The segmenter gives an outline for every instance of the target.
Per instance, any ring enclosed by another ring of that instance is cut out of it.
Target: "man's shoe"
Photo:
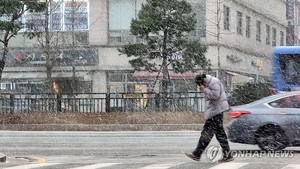
[[[200,161],[200,157],[193,155],[195,154],[189,153],[185,153],[185,155],[193,160],[198,161]]]
[[[223,156],[223,158],[218,161],[220,163],[233,161],[235,159],[230,155],[228,156]]]

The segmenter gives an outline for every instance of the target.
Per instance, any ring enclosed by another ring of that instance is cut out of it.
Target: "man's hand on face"
[[[199,87],[202,92],[205,88],[205,85],[204,84],[200,84]]]

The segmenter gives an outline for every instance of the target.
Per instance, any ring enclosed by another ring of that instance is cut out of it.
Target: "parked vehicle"
[[[268,150],[272,151],[277,150],[281,150],[287,147],[292,146],[300,146],[300,91],[294,91],[292,92],[287,92],[274,95],[253,102],[245,105],[236,106],[232,107],[229,113],[230,117],[232,118],[228,125],[228,136],[230,141],[238,143],[250,144],[257,145],[263,150]]]

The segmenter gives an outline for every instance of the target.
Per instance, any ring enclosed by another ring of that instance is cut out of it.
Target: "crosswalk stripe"
[[[289,164],[291,165],[288,165],[282,168],[283,169],[300,169],[300,165],[293,164]]]
[[[35,168],[48,166],[60,164],[61,163],[41,163],[37,164],[31,164],[19,166],[10,167],[6,168],[2,168],[5,169],[31,169]]]
[[[231,162],[227,163],[222,163],[208,169],[239,169],[239,168],[249,164],[250,163],[236,163]]]
[[[184,163],[169,163],[167,164],[154,164],[140,168],[141,169],[167,169],[172,167],[175,166],[182,164]]]
[[[100,168],[107,167],[119,164],[121,163],[97,163],[99,164],[88,165],[80,167],[72,168],[70,169],[96,169]]]

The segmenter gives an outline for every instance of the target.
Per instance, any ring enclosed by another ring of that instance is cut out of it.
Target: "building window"
[[[277,44],[276,45],[277,37],[277,32],[276,28],[272,28],[272,46],[276,46]]]
[[[136,17],[135,1],[133,0],[110,0],[109,3],[109,30],[129,30],[130,28],[131,20]]]
[[[54,31],[58,31],[62,29],[62,22],[63,18],[62,17],[62,11],[61,11],[63,4],[61,3],[56,2],[52,2],[51,5],[51,11],[52,9],[50,16],[51,20],[50,18],[50,29]]]
[[[280,31],[280,46],[284,46],[284,32],[282,31]]]
[[[2,89],[7,89],[6,83],[0,83],[0,89],[1,89],[4,90]]]
[[[123,82],[125,78],[124,79],[124,74],[120,73],[111,73],[110,75],[109,73],[109,78],[108,78],[110,82]]]
[[[191,36],[198,39],[205,39],[206,35],[206,9],[205,2],[193,2],[195,3],[190,3],[192,6],[192,10],[195,14],[195,16],[197,20],[195,28],[195,31],[191,32]]]
[[[109,43],[112,44],[133,43],[137,40],[135,36],[131,35],[130,34],[130,30],[131,20],[137,17],[138,13],[141,8],[142,4],[143,4],[147,1],[145,0],[109,0],[109,8],[108,6],[109,14]]]
[[[250,33],[251,29],[251,17],[250,16],[246,16],[246,37],[249,38],[251,37],[251,31]]]
[[[26,31],[31,31],[40,32],[45,30],[46,23],[49,22],[49,29],[51,31],[59,31],[82,30],[88,30],[88,3],[86,0],[74,1],[67,0],[65,1],[55,1],[51,2],[49,9],[48,7],[49,17],[49,21],[48,20],[44,12],[26,11],[21,21],[28,25]]]
[[[224,25],[224,30],[230,30],[230,8],[224,5],[223,7],[224,9],[223,13],[224,12],[223,16],[224,14],[224,20],[223,27]]]
[[[240,35],[242,35],[243,19],[243,14],[241,12],[237,11],[237,33]]]
[[[26,12],[26,14],[24,16],[26,24],[26,28],[28,28],[25,30],[29,30],[35,32],[43,32],[45,29],[46,18],[45,14],[41,13],[30,12]]]
[[[266,25],[266,44],[269,45],[270,45],[271,34],[270,33],[270,27],[267,23]]]
[[[260,42],[261,42],[261,21],[256,21],[256,40]]]
[[[84,30],[88,29],[88,19],[87,2],[81,1],[80,2],[78,1],[72,2],[74,1],[68,1],[70,2],[65,2],[64,15],[64,24],[65,30]]]
[[[118,71],[110,71],[112,72],[108,72],[108,91],[111,93],[115,93],[132,92],[136,92],[135,90],[135,86],[136,82],[132,76],[133,73],[132,72],[122,71],[124,72]]]

